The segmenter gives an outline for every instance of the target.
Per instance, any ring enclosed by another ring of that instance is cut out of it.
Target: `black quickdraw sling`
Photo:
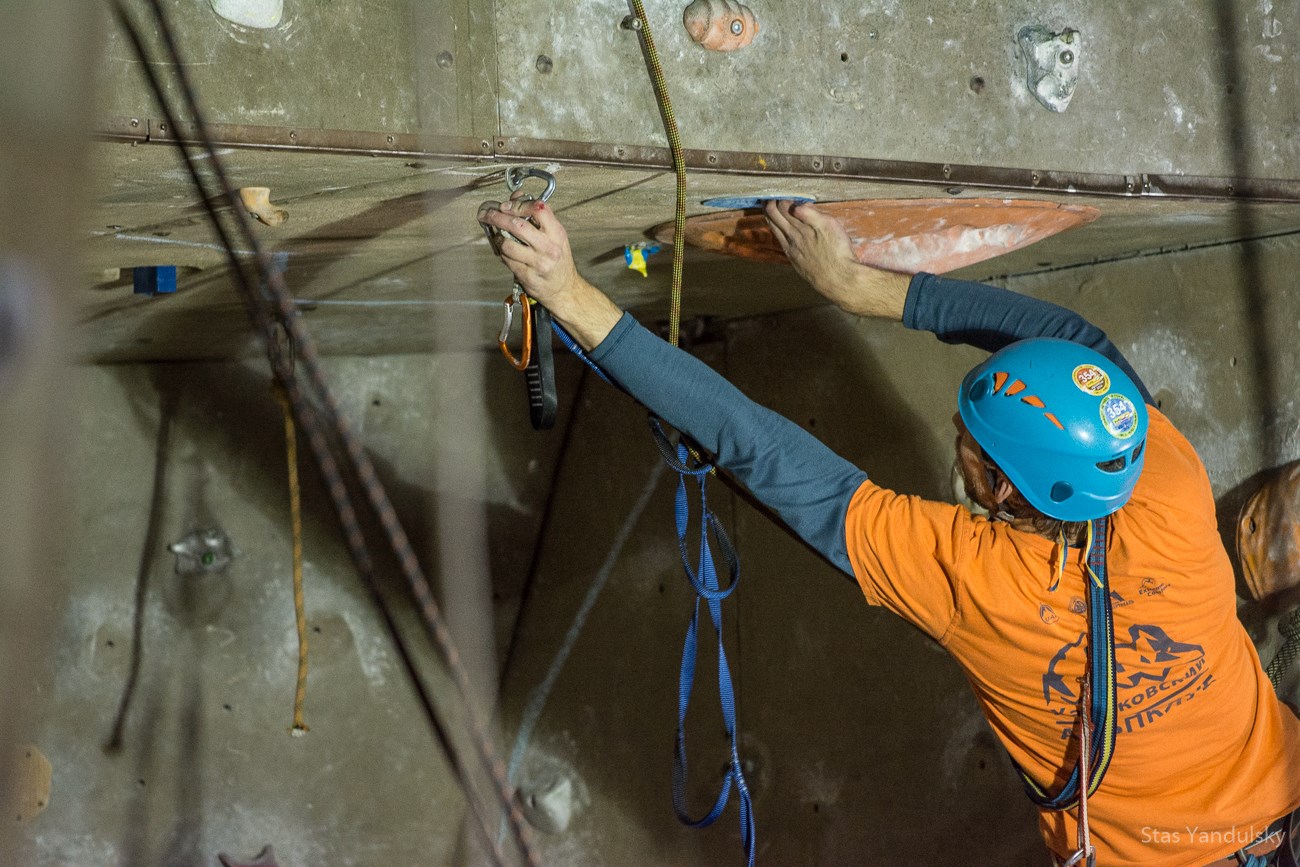
[[[1105,517],[1089,522],[1087,548],[1088,620],[1087,669],[1080,691],[1080,714],[1081,720],[1080,757],[1062,788],[1054,794],[1040,786],[1017,766],[1029,798],[1042,810],[1061,811],[1080,807],[1080,849],[1068,864],[1092,857],[1086,838],[1086,799],[1097,791],[1113,758],[1117,729],[1117,690],[1113,616],[1106,561],[1109,521]],[[1063,542],[1062,561],[1067,556],[1068,548]]]
[[[532,307],[533,350],[524,372],[529,406],[531,424],[535,430],[546,430],[554,427],[558,406],[558,398],[555,381],[552,339],[553,329],[550,313],[545,307],[534,303]]]

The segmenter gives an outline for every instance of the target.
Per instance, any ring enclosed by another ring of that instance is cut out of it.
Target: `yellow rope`
[[[680,322],[681,318],[687,185],[684,151],[662,66],[643,5],[642,0],[632,0],[634,16],[645,47],[648,64],[657,103],[661,113],[672,158],[676,182],[676,195],[668,342],[674,346],[680,346]],[[708,463],[693,446],[688,445],[689,453],[701,464]],[[709,474],[716,474],[716,467],[710,467]]]
[[[282,386],[276,384],[275,393],[283,412],[286,444],[289,488],[293,537],[293,586],[296,623],[299,649],[297,679],[294,703],[293,724],[289,731],[297,737],[310,730],[303,720],[308,668],[308,644],[303,587],[302,550],[302,528],[296,430],[289,400]]]
[[[679,344],[684,253],[684,238],[686,215],[686,168],[682,144],[661,64],[653,39],[648,19],[641,0],[631,0],[635,18],[640,24],[639,29],[645,48],[653,85],[671,152],[676,180],[676,207],[674,224],[672,277],[668,342],[675,346]]]

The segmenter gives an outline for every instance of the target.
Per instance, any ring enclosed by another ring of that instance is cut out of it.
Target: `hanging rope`
[[[676,520],[685,571],[698,595],[684,648],[679,689],[679,720],[673,776],[673,805],[679,821],[693,828],[708,827],[722,814],[733,786],[738,791],[742,843],[749,867],[753,867],[757,850],[754,811],[739,754],[734,692],[722,638],[721,600],[734,589],[739,566],[736,554],[717,520],[708,509],[703,481],[717,470],[691,445],[681,441],[673,450],[653,414],[650,423],[666,462],[680,474]],[[696,820],[688,814],[685,802],[686,776],[685,719],[693,684],[698,638],[699,601],[706,601],[718,641],[720,699],[727,733],[731,740],[731,762],[718,799],[705,817]],[[676,198],[668,343],[679,347],[687,188],[684,152],[663,70],[642,1],[630,0],[635,16],[630,25],[641,35],[654,91],[670,148],[676,180]],[[687,511],[685,479],[689,474],[699,482],[702,513],[700,562],[697,570],[692,570],[685,549]],[[720,590],[707,539],[711,528],[729,558],[733,581],[725,591]]]
[[[303,585],[303,558],[301,504],[298,464],[296,427],[289,398],[283,387],[277,384],[274,388],[276,399],[282,409],[285,431],[287,466],[293,541],[292,550],[293,592],[298,645],[298,666],[291,734],[299,736],[310,730],[303,720],[308,670],[308,642]]]
[[[671,153],[676,180],[676,203],[673,242],[673,253],[668,342],[675,346],[679,345],[686,210],[686,168],[683,148],[666,81],[647,17],[641,0],[631,0],[634,13],[633,27],[640,35],[645,51],[656,99],[662,118]]]

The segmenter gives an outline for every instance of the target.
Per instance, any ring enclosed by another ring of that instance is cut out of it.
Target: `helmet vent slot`
[[[1097,463],[1096,465],[1099,470],[1109,473],[1115,473],[1123,471],[1127,464],[1127,459],[1122,455],[1113,459]]]
[[[1058,481],[1051,487],[1050,496],[1053,501],[1058,503],[1063,502],[1073,496],[1074,490],[1071,485],[1063,481]]]
[[[1009,377],[1008,373],[1003,371],[999,371],[994,373],[994,381],[993,392],[996,393],[1001,390],[1001,389]]]
[[[1027,386],[1022,380],[1016,380],[1008,386],[1005,392],[1004,392],[1006,396],[1013,396],[1024,390]]]
[[[1022,402],[1031,406],[1042,409],[1045,408],[1044,402],[1038,397],[1034,395],[1028,395],[1020,399]]]
[[[1130,458],[1131,462],[1136,462],[1140,457],[1144,448],[1144,442],[1140,442],[1133,450]]]

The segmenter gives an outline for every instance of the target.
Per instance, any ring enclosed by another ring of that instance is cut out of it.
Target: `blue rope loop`
[[[708,506],[706,484],[713,467],[704,461],[694,461],[685,443],[672,445],[658,420],[650,415],[649,422],[654,439],[666,463],[679,475],[674,510],[674,520],[684,572],[696,594],[693,612],[684,641],[678,691],[679,706],[672,780],[672,802],[678,820],[689,827],[702,828],[711,825],[723,814],[734,786],[738,799],[742,844],[749,867],[754,867],[756,859],[756,826],[751,793],[745,779],[738,746],[735,692],[723,642],[722,601],[736,589],[739,579],[739,557],[720,521]],[[726,733],[730,740],[729,766],[719,794],[711,809],[702,818],[692,819],[687,808],[687,757],[685,723],[693,689],[699,638],[699,617],[701,600],[707,605],[717,640],[718,651],[719,699]],[[686,479],[693,478],[698,483],[700,498],[700,549],[696,567],[692,568],[687,548],[690,513]],[[620,387],[595,364],[557,322],[552,325],[561,343],[609,384]],[[729,581],[726,588],[721,588],[709,538],[711,534],[727,565]]]
[[[658,419],[651,417],[649,421],[653,435],[665,460],[679,475],[674,514],[679,550],[685,574],[697,595],[684,642],[678,692],[679,704],[672,783],[673,806],[678,819],[689,827],[702,828],[713,824],[724,812],[734,786],[738,796],[742,842],[749,867],[753,867],[756,855],[756,828],[751,794],[745,779],[739,752],[734,685],[723,642],[722,603],[737,587],[739,578],[739,558],[721,523],[708,505],[706,485],[711,466],[706,463],[692,464],[690,453],[683,442],[672,447]],[[706,603],[717,640],[719,699],[725,730],[731,744],[729,766],[719,794],[711,809],[701,818],[692,818],[686,805],[687,763],[685,723],[693,690],[697,656],[699,651],[699,619],[701,602]],[[700,548],[696,566],[692,567],[687,548],[690,515],[687,478],[694,478],[699,488],[700,510]],[[711,533],[726,562],[730,580],[725,588],[720,587],[713,551],[709,543]]]

